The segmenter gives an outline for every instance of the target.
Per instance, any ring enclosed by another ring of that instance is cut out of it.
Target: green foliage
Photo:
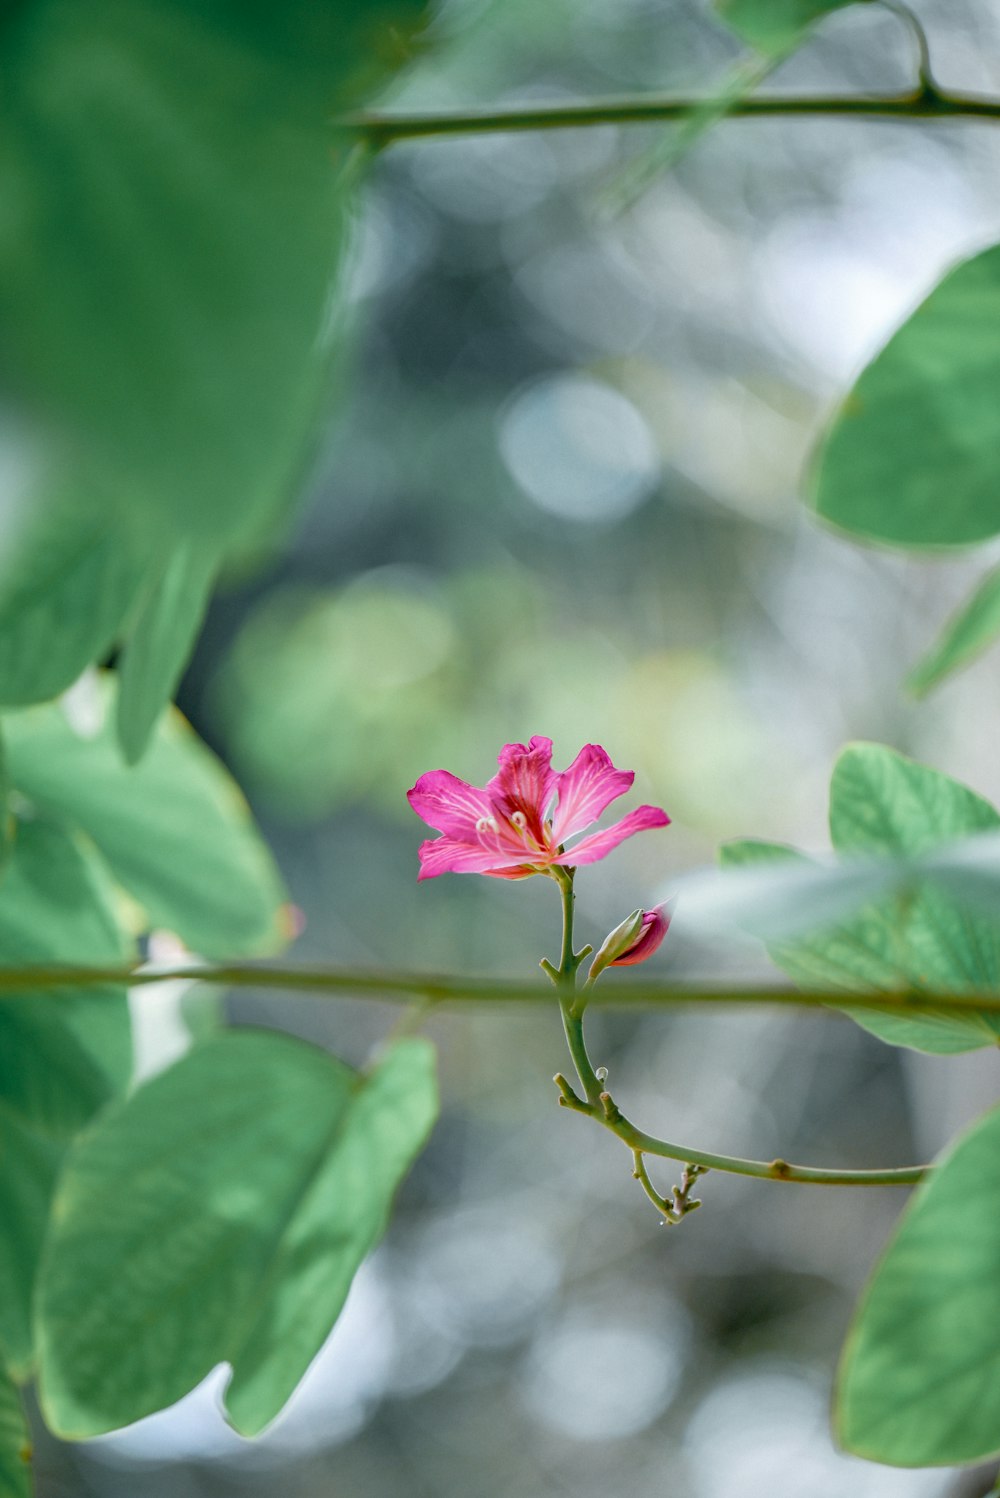
[[[862,1299],[843,1353],[836,1408],[836,1426],[846,1448],[877,1461],[909,1467],[971,1462],[1000,1454],[1000,1346],[996,1335],[1000,1314],[1000,1212],[1000,1111],[994,1110],[969,1130],[916,1193]]]
[[[134,759],[179,671],[199,622],[213,565],[204,558],[247,546],[281,522],[296,492],[343,336],[334,296],[358,164],[329,125],[337,111],[356,106],[398,66],[423,15],[423,0],[353,0],[340,4],[246,4],[231,0],[112,0],[96,7],[32,0],[4,21],[5,87],[0,107],[0,197],[9,207],[0,226],[0,309],[7,429],[18,456],[5,570],[0,579],[0,704],[23,704],[53,697],[135,625],[139,632],[122,707],[122,745]],[[129,611],[153,588],[134,621]]]
[[[1000,314],[1000,246],[993,246],[948,273],[863,372],[839,411],[821,454],[814,488],[817,513],[851,533],[909,548],[970,543],[1000,532],[1000,413],[996,397],[1000,373],[1000,351],[993,331]]]
[[[30,1438],[18,1390],[0,1366],[0,1498],[30,1498],[32,1487],[28,1464],[30,1453]]]
[[[0,569],[0,706],[18,706],[49,699],[66,689],[91,662],[105,655],[119,636],[147,581],[148,550],[127,531],[119,531],[99,508],[82,497],[36,506],[5,539],[6,556]]]
[[[32,1367],[31,1298],[55,1177],[67,1141],[116,1093],[124,1090],[131,1072],[131,1038],[125,991],[120,986],[105,985],[78,992],[43,990],[0,994],[0,1280],[0,1345],[7,1365],[19,1379],[29,1376]],[[18,824],[13,856],[0,899],[0,964],[66,963],[103,965],[123,963],[132,953],[116,922],[109,880],[98,859],[66,830],[42,821],[23,821]]]
[[[46,1132],[63,1135],[80,1126],[107,1095],[126,1086],[132,1069],[126,998],[120,985],[106,984],[72,992],[34,989],[21,995],[0,994],[0,1098]],[[118,926],[114,894],[106,870],[90,848],[64,827],[39,819],[18,822],[13,856],[0,897],[0,965],[56,965],[120,966],[132,959],[135,951]],[[76,1087],[64,1086],[71,1074],[76,1078]]]
[[[0,1110],[0,1211],[4,1227],[0,1239],[0,1352],[13,1375],[22,1382],[32,1375],[35,1359],[31,1311],[39,1259],[49,1218],[52,1196],[63,1149],[59,1143],[34,1131],[5,1110]]]
[[[318,1050],[277,1034],[237,1030],[205,1043],[104,1117],[74,1148],[63,1173],[38,1298],[41,1403],[53,1430],[73,1439],[108,1431],[174,1402],[223,1360],[234,1366],[226,1401],[233,1423],[246,1434],[258,1432],[279,1412],[338,1317],[356,1267],[383,1231],[393,1195],[428,1133],[437,1111],[432,1049],[425,1040],[402,1040],[370,1074],[359,1076]]]
[[[1000,921],[971,910],[937,881],[916,875],[902,889],[804,937],[766,943],[773,960],[801,986],[843,992],[886,992],[925,988],[959,992],[1000,988]],[[835,765],[830,794],[830,830],[834,851],[846,858],[875,857],[902,863],[968,836],[1000,828],[1000,816],[987,802],[950,778],[882,746],[861,744],[845,748]],[[858,1010],[838,1004],[870,1031],[887,1042],[937,1054],[953,1053],[999,1043],[1000,1021],[997,1016],[949,1013],[946,1009],[916,1016]],[[744,840],[721,849],[722,864],[732,867],[804,857],[791,848]]]
[[[184,543],[168,554],[151,593],[145,598],[118,663],[119,691],[117,710],[118,737],[127,762],[135,764],[147,748],[164,705],[172,697],[205,613],[218,562],[212,550],[194,543]]]
[[[906,685],[918,697],[923,696],[949,675],[969,664],[1000,635],[1000,567],[987,574],[964,605],[948,623],[935,645],[911,672]]]
[[[762,53],[779,56],[793,50],[811,27],[831,12],[865,0],[715,0],[716,7],[727,24],[745,40]]]
[[[192,950],[207,956],[255,955],[277,950],[287,938],[283,890],[271,858],[254,827],[239,791],[220,763],[174,710],[160,721],[148,754],[134,768],[123,765],[114,738],[113,694],[106,678],[98,697],[103,720],[96,734],[81,738],[58,705],[33,708],[6,720],[11,778],[19,791],[38,807],[82,829],[94,841],[117,880],[144,910],[150,925],[174,931]]]
[[[11,788],[5,743],[0,733],[0,879],[2,877],[12,852],[14,829],[14,819],[10,807]]]

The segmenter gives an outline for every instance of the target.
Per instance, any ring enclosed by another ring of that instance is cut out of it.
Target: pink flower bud
[[[608,966],[620,966],[637,964],[644,961],[656,951],[663,941],[668,929],[671,917],[670,902],[666,902],[648,911],[643,911],[639,929],[634,939],[627,948],[609,961]]]

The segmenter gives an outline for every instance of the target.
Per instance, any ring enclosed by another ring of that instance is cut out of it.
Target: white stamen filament
[[[511,814],[510,818],[511,824],[523,832],[527,829],[527,817],[523,811],[517,810]]]
[[[497,833],[498,829],[497,821],[491,816],[481,816],[476,823],[476,831],[478,835],[487,832]]]

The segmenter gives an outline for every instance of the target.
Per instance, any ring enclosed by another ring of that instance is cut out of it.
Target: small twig
[[[677,1224],[687,1215],[702,1205],[701,1199],[691,1198],[691,1193],[697,1180],[706,1173],[705,1167],[690,1163],[685,1165],[679,1186],[672,1186],[670,1198],[665,1198],[658,1193],[650,1180],[641,1151],[633,1151],[633,1177],[638,1180],[645,1194],[663,1215],[665,1225]]]
[[[797,1184],[846,1187],[911,1186],[918,1184],[933,1168],[927,1165],[883,1169],[849,1170],[792,1164],[780,1158],[764,1161],[726,1155],[675,1144],[639,1130],[623,1114],[608,1092],[603,1089],[594,1103],[580,1098],[561,1073],[554,1079],[560,1091],[559,1103],[600,1123],[624,1143],[636,1155],[651,1155],[676,1161],[703,1172],[709,1169],[755,1179]]]

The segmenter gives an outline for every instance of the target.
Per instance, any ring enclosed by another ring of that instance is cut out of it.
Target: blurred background
[[[261,570],[229,578],[213,606],[179,703],[243,784],[305,918],[297,960],[528,977],[558,942],[558,899],[551,885],[453,877],[416,886],[419,825],[403,795],[422,770],[441,766],[482,785],[503,742],[551,734],[560,769],[590,740],[637,773],[634,798],[666,806],[672,828],[636,839],[578,878],[579,934],[590,941],[739,835],[825,847],[826,786],[835,752],[851,737],[885,741],[1000,798],[995,656],[914,705],[900,680],[999,547],[919,561],[852,543],[818,526],[799,502],[816,434],[858,368],[954,258],[1000,238],[1000,137],[987,126],[822,120],[723,122],[623,207],[631,183],[670,141],[665,127],[431,140],[386,150],[359,207],[352,281],[357,330],[353,375],[337,395],[297,527]],[[832,1373],[853,1300],[903,1201],[900,1193],[829,1191],[708,1176],[699,1214],[667,1229],[631,1179],[628,1152],[585,1120],[556,1109],[552,1073],[567,1063],[556,1011],[438,1015],[445,1112],[382,1246],[358,1278],[343,1319],[286,1414],[258,1443],[241,1442],[216,1414],[217,1376],[174,1410],[89,1446],[40,1452],[42,1498],[272,1495],[648,1498],[972,1498],[990,1488],[990,1474],[888,1471],[836,1454],[826,1420]],[[649,1130],[714,1150],[859,1167],[927,1159],[996,1092],[994,1055],[932,1059],[887,1048],[837,1015],[718,1011],[593,1016],[591,1046],[627,1112]],[[438,45],[386,105],[434,108],[639,91],[711,92],[738,62],[738,47],[698,0],[442,0]],[[791,90],[901,90],[914,79],[913,39],[888,11],[864,5],[833,16],[767,86]],[[390,1008],[260,993],[226,999],[232,1017],[301,1032],[359,1063],[394,1018]],[[1000,11],[986,0],[921,3],[941,83],[1000,93]],[[775,976],[753,943],[710,944],[685,927],[682,905],[655,969],[675,980]],[[180,1036],[176,993],[140,1001],[143,1064],[164,1064]],[[652,1172],[662,1191],[677,1178],[666,1164]]]

